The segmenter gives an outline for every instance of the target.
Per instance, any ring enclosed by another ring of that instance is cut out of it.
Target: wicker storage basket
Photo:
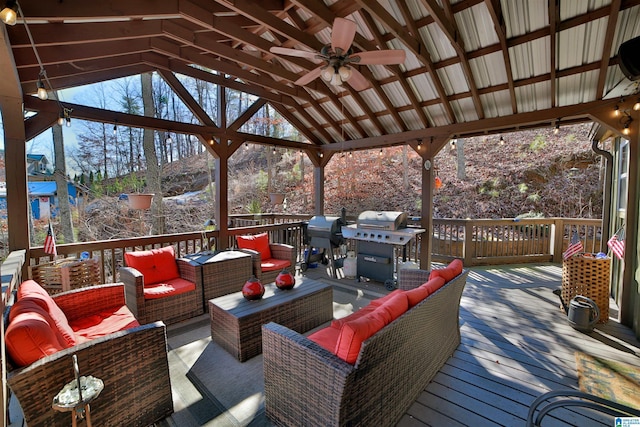
[[[598,323],[607,323],[609,318],[610,280],[610,258],[602,259],[588,258],[578,255],[563,261],[561,297],[564,304],[568,306],[572,298],[578,295],[582,295],[593,300],[597,305],[600,311],[600,319]]]
[[[72,258],[67,258],[37,265],[30,267],[30,277],[41,285],[48,293],[53,294],[68,290],[87,286],[96,285],[101,283],[101,276],[100,265],[97,259],[79,260]]]

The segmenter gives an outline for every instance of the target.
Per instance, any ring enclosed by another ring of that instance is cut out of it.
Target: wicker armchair
[[[170,415],[173,411],[173,407],[169,374],[165,325],[159,322],[117,332],[70,347],[40,359],[28,366],[10,371],[7,376],[7,383],[18,400],[28,426],[54,426],[70,425],[70,414],[52,410],[52,400],[65,384],[74,379],[72,356],[76,354],[81,375],[91,375],[104,381],[104,390],[91,404],[91,417],[94,425],[107,426],[137,425],[143,426],[152,424]],[[53,295],[55,302],[69,319],[83,318],[115,306],[125,305],[125,294],[123,284],[110,284],[84,288]]]
[[[157,274],[151,278],[145,278],[145,274],[132,266],[119,268],[119,280],[125,284],[127,305],[132,312],[141,323],[150,323],[156,321],[162,321],[166,324],[171,324],[203,314],[203,290],[202,279],[199,269],[195,269],[189,264],[194,262],[186,259],[174,259],[173,248],[169,246],[158,250],[146,251],[138,251],[138,253],[145,252],[163,251],[173,254],[170,256],[164,256],[159,261],[157,270],[166,267],[167,263],[176,262],[179,278],[195,284],[195,289],[181,293],[171,293],[165,296],[152,298],[145,297],[145,289],[149,290],[151,286],[158,285]],[[171,287],[172,279],[160,281]]]
[[[266,283],[274,282],[279,273],[285,268],[294,270],[296,261],[296,252],[294,246],[280,243],[269,243],[267,234],[263,233],[255,236],[236,236],[236,242],[239,250],[251,254],[253,266],[253,273],[261,282]],[[271,255],[265,258],[265,252]],[[249,245],[245,239],[249,239]],[[265,246],[268,246],[268,250],[265,250]],[[262,244],[258,240],[263,240]]]
[[[398,270],[397,287],[402,290],[409,290],[414,289],[427,282],[428,281],[431,270],[413,269],[405,269],[407,268]]]

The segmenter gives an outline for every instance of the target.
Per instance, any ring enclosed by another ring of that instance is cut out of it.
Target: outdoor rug
[[[628,406],[635,408],[640,408],[640,368],[632,365],[591,356],[581,352],[575,352],[579,386],[581,391],[607,399]]]

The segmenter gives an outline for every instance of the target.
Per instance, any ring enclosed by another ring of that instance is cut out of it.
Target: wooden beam
[[[214,121],[202,107],[193,97],[179,80],[175,76],[172,72],[160,69],[158,72],[167,83],[195,116],[206,126],[217,127]]]

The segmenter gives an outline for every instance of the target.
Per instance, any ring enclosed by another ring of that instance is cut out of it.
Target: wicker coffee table
[[[211,336],[214,341],[235,357],[242,362],[262,353],[262,325],[272,321],[301,333],[309,330],[331,320],[333,316],[332,289],[331,285],[308,279],[296,279],[300,282],[291,290],[281,290],[276,288],[274,284],[267,284],[264,296],[261,300],[248,301],[238,292],[208,300],[211,325]]]

